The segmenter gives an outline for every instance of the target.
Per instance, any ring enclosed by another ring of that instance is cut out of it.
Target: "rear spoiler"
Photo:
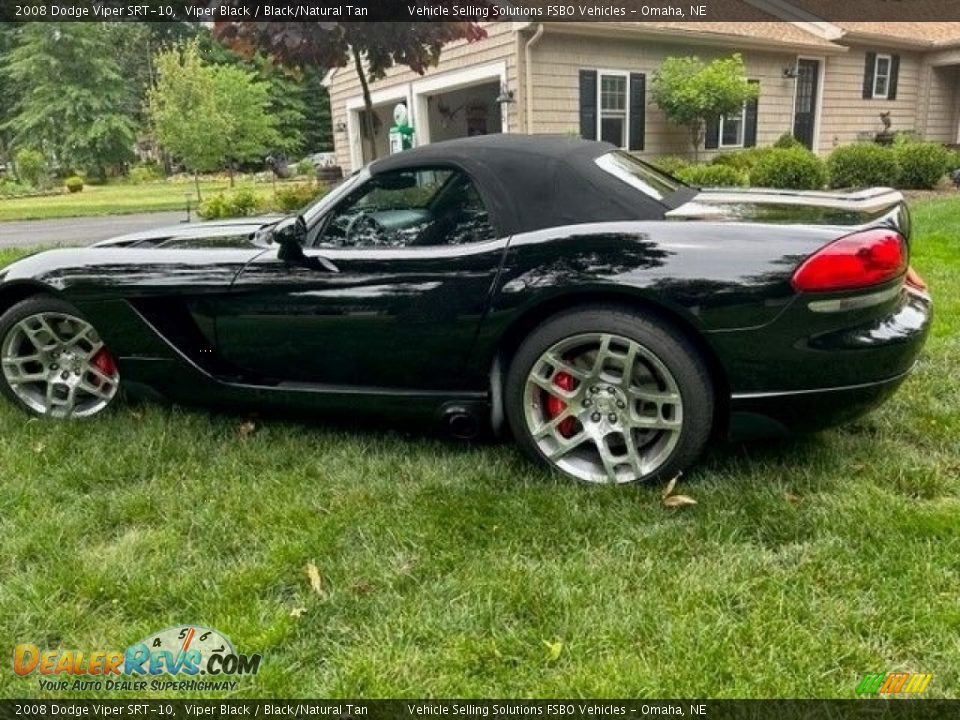
[[[873,188],[852,192],[800,191],[768,189],[703,189],[689,201],[665,213],[665,218],[671,220],[733,221],[822,225],[857,226],[879,223],[891,223],[907,238],[909,231],[909,216],[903,196],[899,191],[889,188]]]
[[[735,190],[709,190],[703,191],[694,197],[692,202],[711,204],[737,204],[741,203],[787,205],[813,205],[852,212],[879,213],[892,208],[904,201],[903,194],[894,189],[879,187],[850,192],[792,191],[786,190],[764,189],[739,191]]]

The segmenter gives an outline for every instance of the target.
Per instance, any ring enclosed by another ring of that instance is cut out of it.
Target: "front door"
[[[793,135],[809,149],[814,149],[816,116],[817,110],[819,75],[820,60],[800,59],[797,64],[796,92]]]
[[[465,366],[489,301],[507,242],[496,233],[481,199],[470,180],[457,169],[431,168],[393,171],[375,176],[352,192],[326,214],[313,247],[304,250],[305,262],[283,261],[273,251],[260,256],[238,276],[230,296],[219,308],[217,323],[218,343],[222,356],[237,367],[264,378],[328,386],[378,387],[411,390],[482,390],[488,379],[464,375]]]

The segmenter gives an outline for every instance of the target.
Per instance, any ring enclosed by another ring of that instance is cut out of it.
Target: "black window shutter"
[[[863,84],[863,99],[871,99],[873,96],[874,78],[876,59],[876,53],[868,52],[865,58],[865,68]]]
[[[719,147],[719,134],[720,118],[717,117],[707,122],[705,132],[705,149],[715,149]]]
[[[580,132],[582,139],[597,140],[597,70],[581,70],[579,74]]]
[[[758,98],[754,98],[747,101],[745,109],[744,120],[744,147],[752,147],[756,146],[757,138],[758,114]],[[749,84],[759,86],[759,80],[750,80]]]
[[[888,87],[888,98],[891,100],[895,100],[897,95],[898,77],[900,64],[900,55],[891,55],[890,76]]]
[[[639,73],[630,73],[630,121],[628,145],[629,150],[636,151],[644,151],[645,119],[645,74]]]

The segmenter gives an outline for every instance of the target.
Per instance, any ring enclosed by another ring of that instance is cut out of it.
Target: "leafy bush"
[[[712,159],[710,164],[732,167],[749,175],[749,171],[753,168],[760,159],[774,149],[767,147],[763,148],[755,147],[742,150],[723,153],[717,155]]]
[[[39,151],[31,149],[23,149],[18,152],[14,158],[17,174],[21,181],[31,186],[36,187],[40,186],[46,179],[47,175],[47,165],[44,155]]]
[[[855,143],[836,148],[830,155],[827,162],[830,178],[831,188],[857,188],[877,186],[888,186],[897,182],[899,171],[897,157],[892,149],[872,143]]]
[[[921,143],[907,143],[897,146],[894,151],[899,165],[898,187],[906,189],[933,189],[947,172],[954,168],[949,167],[954,159],[946,148],[936,143]]]
[[[790,133],[784,133],[774,142],[773,147],[781,149],[800,148],[806,147]]]
[[[284,212],[296,212],[326,192],[326,188],[317,184],[289,184],[277,190],[275,197],[275,205],[278,210]]]
[[[823,161],[813,153],[805,148],[775,148],[769,150],[759,158],[750,172],[750,182],[755,186],[788,189],[821,189],[827,182],[827,170]]]
[[[216,219],[247,216],[252,215],[261,209],[261,205],[254,191],[250,188],[239,188],[229,193],[220,193],[201,203],[197,210],[198,215],[205,219]]]
[[[732,187],[743,186],[747,184],[747,175],[736,168],[720,164],[705,165],[692,166],[679,171],[677,176],[686,183],[698,187]]]
[[[144,163],[144,164],[132,167],[128,175],[129,181],[135,184],[140,184],[157,181],[163,179],[163,173],[159,166],[155,163]]]
[[[76,193],[82,191],[85,183],[81,177],[74,175],[67,178],[64,183],[67,189],[70,193]]]
[[[316,169],[313,163],[308,157],[296,163],[295,170],[296,175],[314,177],[316,174]]]
[[[684,158],[676,156],[665,156],[656,158],[649,160],[650,164],[668,174],[678,177],[678,173],[685,168],[691,167],[692,162]]]
[[[15,197],[28,194],[34,189],[29,186],[11,179],[0,178],[0,197]]]

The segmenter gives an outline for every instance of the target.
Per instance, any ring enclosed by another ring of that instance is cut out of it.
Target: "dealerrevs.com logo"
[[[234,677],[257,674],[262,656],[237,653],[229,639],[214,629],[192,625],[168,628],[153,634],[123,650],[78,650],[42,649],[31,643],[17,644],[14,649],[13,670],[19,676],[37,675],[41,689],[53,691],[100,690],[116,691],[173,690],[234,690],[238,684]]]

